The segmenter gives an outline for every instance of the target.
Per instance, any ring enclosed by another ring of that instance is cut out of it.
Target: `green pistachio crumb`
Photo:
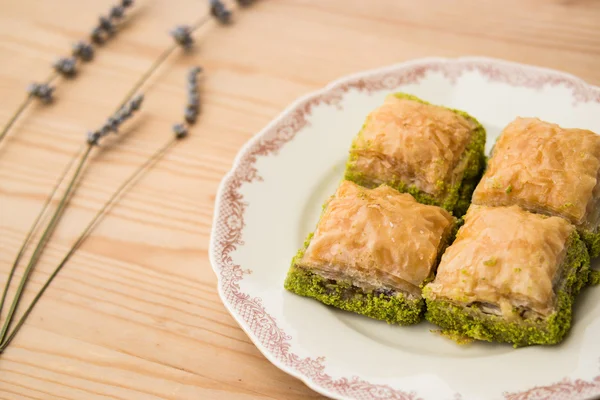
[[[495,257],[493,257],[483,262],[484,265],[487,266],[495,266],[497,262],[497,258]]]
[[[285,289],[299,295],[313,298],[327,305],[364,315],[372,318],[386,321],[391,324],[410,325],[420,322],[424,311],[424,302],[423,298],[409,299],[403,294],[388,295],[360,289],[348,282],[340,281],[331,281],[294,264],[300,259],[297,255],[293,261],[284,284]],[[301,249],[298,255],[303,254]]]
[[[501,184],[498,182],[496,178],[489,178],[487,181],[490,187],[494,189],[499,189],[501,188]]]
[[[600,284],[600,271],[596,270],[590,270],[589,278],[588,281],[588,285],[594,286]]]

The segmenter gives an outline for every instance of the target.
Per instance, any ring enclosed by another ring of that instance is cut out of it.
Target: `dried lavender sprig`
[[[202,72],[202,68],[198,67],[192,67],[188,73],[187,80],[188,96],[188,100],[185,111],[184,116],[187,123],[191,124],[195,123],[200,110],[200,105],[198,89],[198,83],[197,76]]]
[[[128,94],[128,98],[134,95],[137,91],[145,82],[173,52],[179,44],[188,47],[194,42],[191,36],[192,33],[207,22],[208,18],[205,17],[187,29],[189,33],[188,37],[176,39],[176,44],[167,48],[134,85]],[[210,0],[210,13],[221,23],[229,23],[231,19],[231,13],[220,0]],[[90,61],[93,57],[93,46],[84,42],[83,44],[78,43],[74,46],[73,55],[84,61]],[[30,94],[21,105],[0,134],[0,143],[10,128],[31,101],[31,96]],[[104,30],[99,26],[94,29],[92,36],[92,41],[96,36],[96,40],[102,41]],[[128,8],[133,4],[133,0],[122,0],[120,5],[124,8]],[[254,1],[237,0],[240,6],[247,6]],[[114,12],[111,10],[111,14],[115,19]]]
[[[154,61],[148,69],[138,80],[127,93],[126,98],[132,97],[142,86],[151,76],[167,59],[180,45],[177,41],[163,51],[159,57]],[[194,32],[210,20],[208,16],[204,16],[198,20],[195,24],[189,27],[190,31],[190,34]]]
[[[101,138],[107,135],[111,132],[117,133],[120,126],[128,119],[140,108],[144,98],[143,94],[139,94],[126,104],[120,107],[112,116],[108,118],[105,124],[99,130],[87,132],[87,143],[92,146],[98,145]]]
[[[45,291],[67,262],[88,237],[94,227],[107,211],[134,182],[140,177],[142,173],[152,166],[178,141],[186,137],[188,132],[184,124],[177,124],[185,129],[174,129],[174,136],[163,146],[157,151],[128,178],[123,183],[95,215],[43,285],[8,336],[6,336],[12,322],[12,318],[20,300],[24,284],[24,280],[29,274],[29,264],[26,270],[6,320],[0,334],[0,355],[14,338]],[[120,124],[130,117],[141,105],[143,97],[137,96],[125,106],[119,107],[110,120],[116,121]],[[77,172],[69,184],[67,192],[70,191],[76,178],[92,147],[96,145],[101,137],[102,128],[87,138],[88,149],[79,164]],[[199,67],[193,67],[187,75],[188,91],[192,90],[190,83],[196,83],[193,89],[197,94],[197,75],[203,70]],[[64,204],[65,197],[62,198],[59,207]],[[42,240],[47,232],[42,235]]]
[[[8,347],[21,328],[31,312],[46,290],[61,270],[89,236],[96,225],[111,207],[141,178],[143,174],[156,164],[177,141],[185,137],[176,135],[158,150],[124,181],[121,185],[105,203],[88,224],[61,261],[57,265],[40,290],[36,295],[15,326],[9,335],[0,344],[0,354]]]
[[[131,100],[130,99],[139,89],[151,75],[166,59],[177,47],[177,44],[167,49],[151,66],[146,72],[134,85],[128,92],[114,115],[108,119],[106,123],[97,131],[88,132],[87,141],[89,147],[97,145],[100,139],[112,131],[116,131],[121,123],[131,116],[132,112],[138,109],[143,99],[143,96],[138,96]],[[191,27],[190,32],[194,31],[208,21],[207,16],[198,21],[195,25]],[[182,131],[176,134],[176,138],[184,138],[187,134],[187,130],[185,127]],[[0,342],[6,333],[8,327],[0,333]],[[20,254],[15,261],[14,269],[17,266],[21,256]],[[75,52],[86,46],[80,45]],[[197,68],[196,74],[202,70]],[[123,0],[124,5],[128,0]],[[12,318],[13,310],[10,314]],[[9,319],[6,323],[10,324]],[[90,155],[86,154],[85,158]],[[38,246],[42,243],[39,241]],[[25,242],[23,250],[26,246]],[[129,105],[126,104],[129,100]]]
[[[35,83],[28,85],[28,95],[18,107],[14,114],[13,114],[0,133],[0,142],[2,141],[12,126],[25,110],[29,104],[30,104],[34,97],[42,97],[43,93],[46,97],[42,98],[42,101],[47,102],[52,101],[52,92],[54,88],[50,86],[51,82],[58,76],[54,71],[44,82],[40,84]],[[45,88],[41,91],[32,85],[45,86]],[[35,93],[30,92],[34,91]]]
[[[142,174],[155,164],[176,142],[186,137],[188,133],[188,126],[184,123],[174,125],[173,130],[174,136],[170,139],[160,148],[122,183],[94,216],[43,285],[8,336],[5,335],[10,327],[10,319],[7,319],[0,334],[0,355],[14,338],[45,291],[61,270],[77,250],[89,236],[94,227],[125,191],[132,187]],[[127,107],[119,109],[114,115],[114,119],[129,118],[130,114],[137,110],[141,104],[142,98],[138,99],[136,98],[129,103]],[[188,94],[192,91],[198,94],[198,82],[197,78],[198,74],[202,72],[202,68],[198,67],[192,67],[189,71],[187,77]],[[90,141],[88,137],[88,148],[87,153],[83,157],[86,158],[91,148],[97,144],[97,139]],[[17,307],[20,300],[15,298],[17,305],[13,300],[13,307],[11,307],[11,311]],[[71,189],[73,180],[71,182],[68,190]],[[81,167],[82,163],[79,163],[78,172]],[[8,312],[11,318],[12,312]],[[61,205],[65,198],[63,197]]]
[[[30,103],[34,97],[39,98],[42,102],[47,104],[52,102],[54,88],[49,84],[59,75],[69,78],[74,76],[77,71],[77,60],[84,62],[92,61],[94,54],[94,49],[92,45],[84,41],[80,41],[73,46],[72,57],[63,57],[58,59],[53,65],[54,73],[42,83],[32,83],[28,89],[28,95],[20,105],[4,127],[0,133],[0,143],[8,132]],[[111,25],[121,20],[125,10],[133,5],[133,0],[122,0],[120,4],[112,8],[108,20]],[[103,43],[107,32],[102,27],[108,28],[108,24],[103,20],[107,18],[103,16],[99,25],[92,31],[92,41],[95,37]],[[123,13],[119,13],[122,9]]]
[[[0,354],[4,351],[14,338],[21,328],[29,315],[45,291],[61,270],[77,250],[89,236],[93,229],[99,221],[129,187],[130,189],[138,178],[152,166],[178,141],[188,136],[188,129],[186,124],[180,123],[173,127],[174,136],[169,140],[160,148],[144,163],[131,175],[125,180],[94,216],[43,285],[8,336],[5,335],[10,327],[10,322],[8,319],[0,335]],[[198,93],[198,83],[197,76],[203,70],[199,67],[192,67],[188,73],[187,80],[188,92],[192,92]],[[116,112],[113,119],[129,118],[124,115],[129,115],[139,107],[141,100],[134,100],[129,103],[128,107],[122,108]],[[92,142],[88,137],[89,150],[96,143],[98,139],[93,138]]]
[[[61,262],[19,321],[9,337],[2,344],[2,340],[10,326],[10,322],[6,323],[7,327],[5,332],[0,337],[0,353],[7,346],[19,329],[39,298],[59,271],[85,239],[98,219],[103,215],[106,210],[119,196],[122,191],[147,167],[160,157],[177,140],[185,138],[189,132],[186,124],[179,123],[173,126],[174,138],[158,151],[129,178],[125,182],[97,214]],[[118,126],[131,116],[135,111],[139,109],[143,100],[143,96],[137,96],[127,104],[119,108],[103,127],[92,133],[88,133],[87,144],[91,147],[98,144],[103,135],[107,135],[112,130],[104,129],[107,125],[113,127],[112,121],[116,121]],[[23,245],[14,262],[0,302],[0,314],[2,309],[7,291],[19,261],[31,237],[55,193],[77,157],[74,157],[66,168],[45,204],[29,232]],[[185,108],[187,113],[192,93],[197,100],[199,98],[198,81],[197,77],[202,71],[202,67],[192,67],[187,74],[188,103]],[[8,313],[12,318],[12,313]]]
[[[0,332],[0,344],[4,340],[13,320],[14,314],[20,302],[26,284],[33,269],[36,265],[50,237],[56,228],[69,199],[73,192],[83,168],[86,163],[93,148],[99,144],[99,140],[110,132],[102,133],[98,130],[91,135],[88,134],[86,141],[87,147],[80,159],[75,172],[68,184],[66,189],[50,221],[46,226],[31,256],[18,286],[12,303]],[[133,113],[139,109],[143,101],[143,95],[138,95],[124,106],[120,106],[113,115],[112,119],[118,121],[118,125],[130,118]],[[18,264],[18,260],[14,263]]]
[[[188,71],[187,78],[187,92],[188,97],[184,113],[184,122],[175,124],[172,129],[177,138],[182,138],[188,135],[188,127],[194,124],[200,111],[199,90],[197,76],[203,71],[201,67],[193,67]]]
[[[0,333],[0,353],[5,349],[8,344],[13,338],[29,313],[42,294],[56,275],[59,269],[66,263],[66,259],[59,265],[58,270],[55,271],[35,298],[34,301],[27,310],[24,316],[18,323],[17,327],[7,339],[6,336],[16,309],[21,299],[22,292],[26,281],[31,271],[31,263],[38,251],[45,245],[47,238],[53,231],[64,208],[83,166],[89,155],[92,148],[98,141],[102,134],[101,132],[99,137],[96,135],[88,136],[88,146],[66,191],[60,202],[58,207],[50,222],[47,226],[36,248],[20,284],[12,304],[9,312],[10,316],[5,322]],[[126,95],[126,99],[120,106],[117,112],[119,112],[127,102],[143,84],[146,80],[166,59],[177,46],[173,46],[167,49]],[[175,140],[183,138],[187,136],[187,127],[183,124],[179,124],[174,127]],[[202,19],[196,25],[192,27],[192,32],[206,22],[206,19]],[[121,0],[124,6],[131,4],[132,0]],[[119,119],[114,117],[109,124],[112,129],[114,121]]]

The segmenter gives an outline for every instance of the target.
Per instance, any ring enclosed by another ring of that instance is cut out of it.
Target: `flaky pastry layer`
[[[398,182],[415,187],[421,191],[439,199],[443,198],[448,187],[461,182],[468,158],[463,157],[468,144],[472,140],[474,131],[480,127],[475,120],[467,118],[455,111],[444,107],[428,104],[406,95],[392,95],[387,96],[384,104],[369,114],[361,131],[356,138],[351,149],[352,171],[366,177],[372,182],[388,184]]]
[[[486,171],[473,196],[473,204],[493,206],[517,204],[530,211],[563,217],[579,227],[595,230],[600,222],[600,179],[600,136],[588,130],[562,128],[558,125],[542,121],[536,118],[517,118],[504,129],[495,146]]]
[[[312,238],[298,265],[333,280],[348,281],[367,290],[384,287],[404,291],[420,297],[420,286],[432,275],[438,259],[438,254],[445,245],[456,220],[446,211],[438,207],[419,204],[411,195],[401,193],[386,186],[381,186],[375,189],[367,189],[348,181],[343,181],[325,208]]]
[[[434,281],[427,285],[428,296],[432,298],[444,298],[463,304],[477,302],[499,308],[503,316],[512,317],[514,307],[526,308],[543,316],[551,313],[555,305],[554,287],[560,275],[560,270],[565,254],[567,240],[575,228],[565,220],[557,217],[548,217],[527,212],[517,206],[499,207],[471,206],[465,217],[465,223],[459,230],[454,242],[443,255]]]

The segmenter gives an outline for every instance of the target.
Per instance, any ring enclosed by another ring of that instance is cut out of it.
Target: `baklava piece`
[[[384,184],[400,191],[412,194],[419,203],[441,206],[458,217],[465,213],[470,203],[472,193],[483,171],[485,164],[485,129],[477,120],[464,112],[430,104],[412,95],[397,93],[387,96],[384,104],[369,114],[361,130],[353,141],[346,169],[345,178],[366,187],[372,188]]]
[[[517,118],[504,129],[495,146],[486,171],[473,196],[473,204],[496,206],[518,205],[529,211],[564,218],[576,226],[592,257],[600,255],[600,234],[599,230],[600,218],[600,136],[588,130],[562,128],[555,124],[542,121],[536,118]]]
[[[427,303],[426,319],[439,326],[448,334],[467,337],[479,340],[514,343],[514,347],[537,344],[549,345],[559,343],[570,329],[572,308],[575,296],[586,282],[589,270],[589,255],[575,228],[562,218],[530,213],[517,206],[503,207],[489,207],[472,205],[466,215],[464,225],[459,229],[454,242],[443,255],[434,281],[428,284],[422,291]]]
[[[332,198],[326,203],[314,234],[309,235],[304,246],[293,259],[285,283],[286,289],[299,295],[311,297],[325,304],[373,318],[403,325],[415,324],[422,319],[424,304],[421,294],[422,287],[432,279],[440,256],[454,233],[455,219],[451,214],[439,207],[420,204],[409,194],[404,194],[384,185],[374,189],[365,188],[348,181],[343,181]]]

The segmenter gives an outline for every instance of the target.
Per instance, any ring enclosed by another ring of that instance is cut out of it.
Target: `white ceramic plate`
[[[488,151],[504,125],[517,116],[534,116],[568,127],[586,128],[600,133],[600,89],[564,73],[490,59],[465,58],[461,59],[424,59],[345,77],[295,102],[244,147],[237,156],[233,168],[224,179],[219,190],[211,239],[210,258],[219,281],[218,288],[224,304],[260,350],[273,364],[303,381],[314,390],[336,399],[436,399],[496,399],[519,400],[546,399],[582,399],[600,397],[600,288],[585,290],[576,307],[574,326],[566,340],[559,346],[514,349],[507,345],[476,343],[464,348],[428,331],[434,327],[425,322],[413,327],[400,327],[330,308],[316,301],[285,292],[283,282],[292,257],[315,226],[323,202],[335,189],[341,178],[350,143],[369,111],[381,104],[386,94],[396,91],[408,92],[433,103],[465,110],[480,120],[486,128]]]

